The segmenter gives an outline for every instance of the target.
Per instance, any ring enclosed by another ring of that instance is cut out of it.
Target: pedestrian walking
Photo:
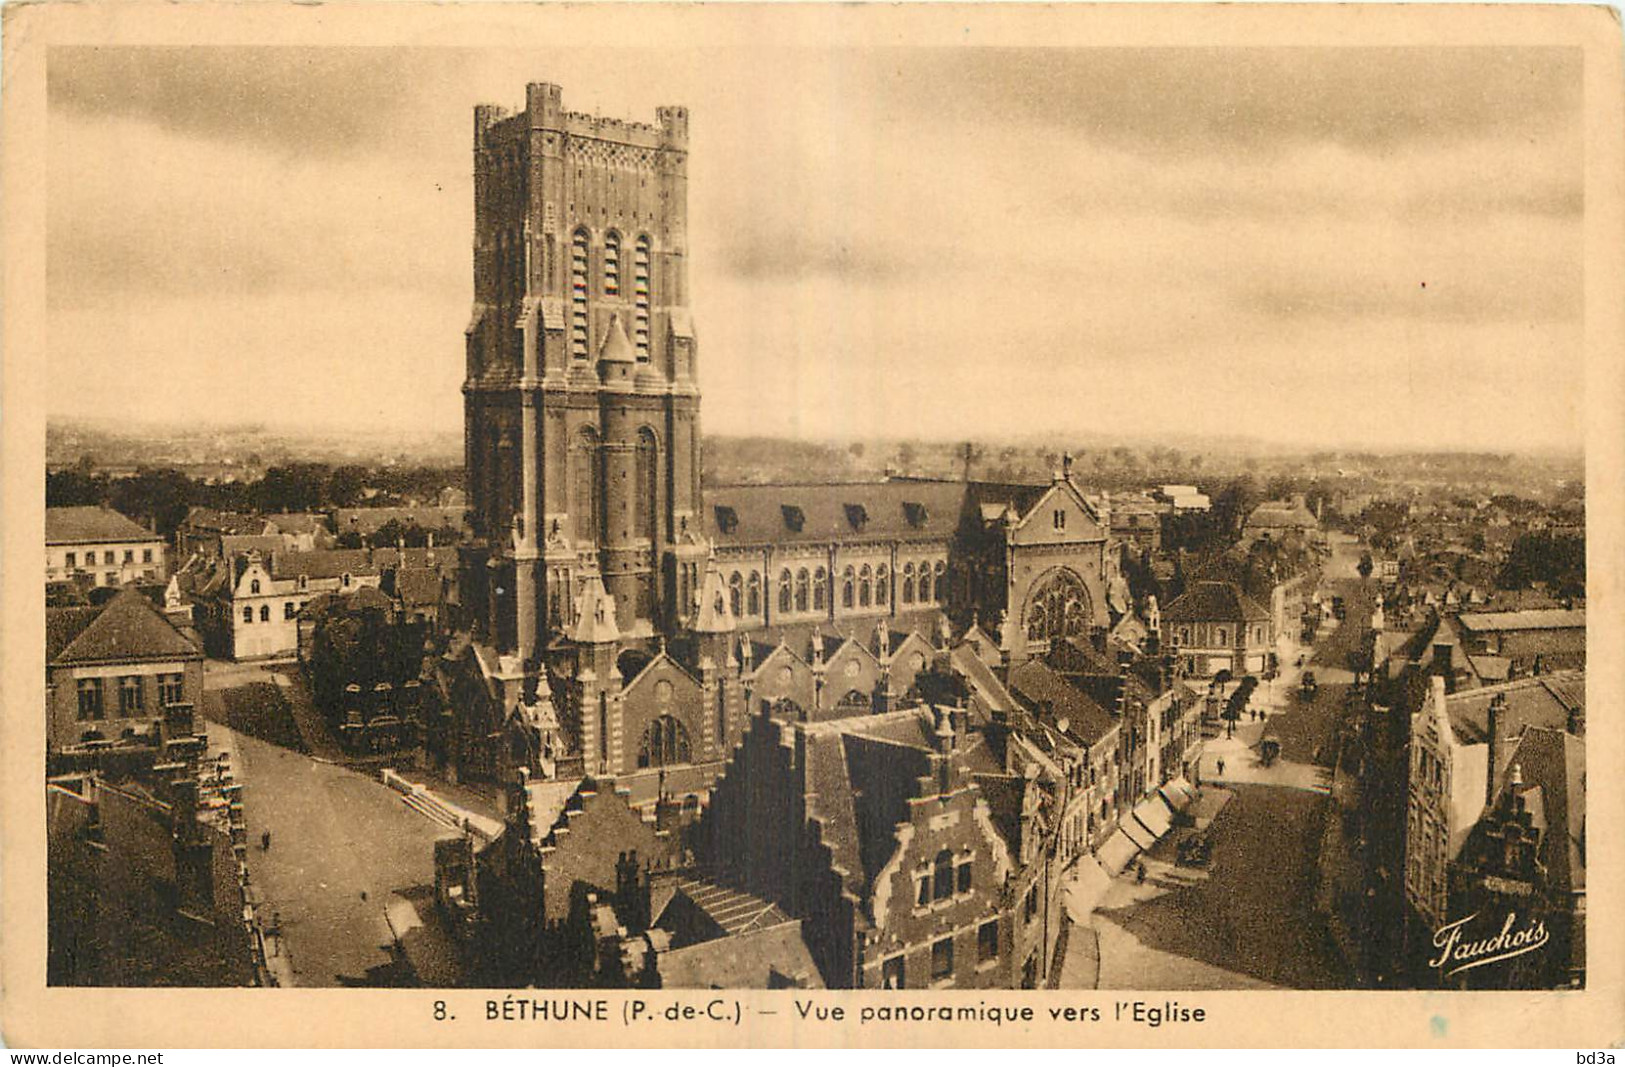
[[[1224,760],[1221,758],[1217,760],[1217,774],[1222,777],[1225,772],[1225,765]]]
[[[268,830],[262,831],[261,840],[262,851],[268,851],[271,846],[271,832]]]

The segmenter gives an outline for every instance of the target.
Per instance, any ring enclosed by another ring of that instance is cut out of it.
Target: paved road
[[[447,831],[405,806],[399,795],[372,778],[238,733],[233,739],[245,788],[245,812],[251,848],[248,859],[251,877],[265,897],[267,910],[279,911],[295,983],[304,986],[379,984],[388,981],[390,935],[382,912],[391,892],[433,885],[433,842]],[[270,851],[260,850],[261,832],[269,828],[272,835]]]
[[[1326,796],[1297,789],[1242,784],[1208,830],[1214,846],[1212,866],[1205,873],[1172,866],[1173,837],[1156,846],[1148,862],[1149,878],[1144,886],[1119,878],[1093,918],[1100,935],[1100,989],[1229,989],[1272,985],[1290,988],[1351,988],[1353,981],[1314,914],[1315,864]]]

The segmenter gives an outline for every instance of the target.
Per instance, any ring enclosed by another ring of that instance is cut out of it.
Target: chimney
[[[1499,691],[1491,699],[1488,710],[1487,728],[1488,740],[1488,768],[1486,779],[1485,808],[1488,809],[1493,803],[1495,795],[1495,777],[1498,767],[1501,742],[1501,734],[1504,728],[1502,720],[1505,703],[1505,694]]]

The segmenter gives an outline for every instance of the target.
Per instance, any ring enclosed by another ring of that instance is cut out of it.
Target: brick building
[[[126,588],[101,607],[47,608],[46,616],[47,747],[52,752],[155,736],[167,708],[176,705],[191,705],[200,699],[203,688],[202,653],[142,593]]]
[[[824,983],[833,988],[1036,988],[1047,978],[1063,915],[1058,895],[1063,863],[1057,860],[1058,793],[1067,782],[1044,780],[1035,750],[992,721],[975,728],[966,709],[920,706],[900,711],[811,723],[756,716],[718,784],[695,837],[697,856],[718,881],[774,903],[799,921]]]

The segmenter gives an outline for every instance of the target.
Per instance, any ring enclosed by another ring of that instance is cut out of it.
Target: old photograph
[[[677,990],[950,991],[1585,990],[1588,847],[1587,823],[1586,70],[1582,48],[1541,44],[1101,47],[883,42],[582,43],[541,33],[490,45],[53,45],[45,72],[44,742],[45,982],[51,987],[531,989]]]

